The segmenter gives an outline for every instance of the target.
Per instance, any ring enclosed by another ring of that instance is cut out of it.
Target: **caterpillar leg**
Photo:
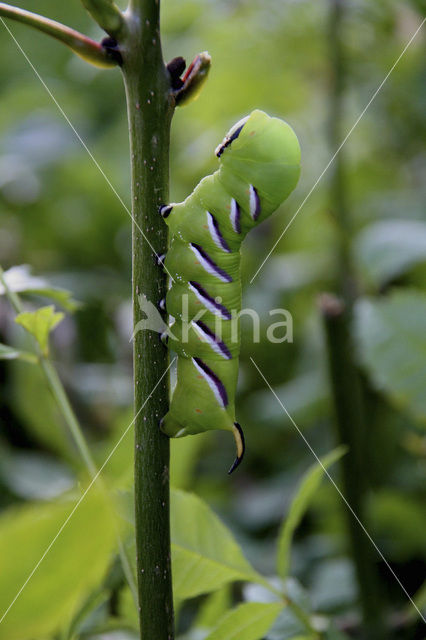
[[[236,444],[237,451],[237,455],[231,467],[228,472],[230,474],[238,467],[242,460],[244,455],[245,449],[245,443],[244,434],[242,429],[239,423],[234,422],[233,433]]]
[[[173,208],[173,205],[169,205],[171,204],[167,205],[163,205],[159,207],[159,213],[163,219],[167,218],[170,214]]]
[[[166,255],[166,253],[162,253],[164,254],[159,254],[155,255],[155,263],[159,266],[163,268],[164,268],[164,262]]]
[[[176,437],[174,438],[182,437],[188,434],[185,428],[184,428],[170,416],[170,412],[168,414],[159,420],[159,427],[162,432],[166,435],[170,437]],[[164,419],[167,417],[167,420]]]

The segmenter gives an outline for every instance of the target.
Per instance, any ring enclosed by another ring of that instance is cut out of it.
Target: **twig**
[[[0,3],[0,15],[13,20],[30,26],[56,39],[66,45],[75,53],[88,62],[96,66],[105,67],[115,67],[119,62],[117,56],[107,48],[77,31],[69,27],[58,22],[31,12],[4,3]]]
[[[121,12],[112,0],[82,0],[82,3],[93,18],[99,25],[103,29],[111,36],[116,39],[123,35],[126,25],[124,18]]]

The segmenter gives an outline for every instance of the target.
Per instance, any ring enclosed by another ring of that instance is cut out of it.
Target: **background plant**
[[[304,171],[298,191],[244,248],[245,304],[260,310],[280,306],[290,309],[296,322],[294,345],[244,344],[239,403],[249,445],[246,464],[232,482],[218,471],[227,467],[228,448],[221,433],[172,443],[172,483],[179,490],[195,492],[212,506],[234,533],[252,567],[263,576],[276,575],[275,540],[303,474],[313,461],[310,452],[250,362],[252,355],[315,450],[322,456],[335,445],[325,342],[316,296],[325,291],[338,291],[341,272],[335,198],[330,199],[330,175],[324,177],[252,285],[248,282],[330,157],[328,125],[333,62],[329,47],[329,2],[198,3],[163,1],[163,39],[166,59],[207,49],[215,61],[208,85],[196,103],[176,113],[172,135],[172,200],[181,200],[215,164],[212,151],[228,126],[256,106],[285,117],[296,128],[304,154]],[[369,488],[364,500],[370,533],[411,595],[420,590],[424,575],[424,396],[422,392],[425,244],[425,225],[421,210],[424,124],[420,78],[424,68],[421,32],[345,146],[345,195],[351,220],[350,248],[358,289],[351,330],[363,376],[369,435],[362,448]],[[6,64],[1,65],[2,189],[1,266],[32,264],[33,277],[22,271],[21,292],[27,310],[49,305],[52,286],[68,289],[83,305],[60,323],[51,336],[51,351],[99,467],[131,420],[130,281],[130,230],[128,217],[5,31],[0,44]],[[220,567],[220,581],[212,582],[212,561],[201,547],[191,551],[207,563],[198,583],[184,574],[188,529],[182,522],[195,522],[208,539],[217,520],[205,504],[181,491],[173,495],[172,520],[175,524],[175,588],[178,605],[177,633],[189,637],[231,637],[241,620],[260,619],[255,638],[336,637],[359,633],[357,585],[344,526],[344,508],[334,488],[326,478],[315,494],[293,539],[287,597],[301,609],[285,607],[245,563]],[[2,575],[21,583],[70,505],[78,499],[78,480],[87,483],[86,472],[65,431],[55,403],[46,392],[39,368],[14,358],[2,365],[2,501],[5,513],[0,534],[11,560]],[[116,556],[115,535],[105,536],[113,519],[103,497],[95,494],[48,565],[41,565],[33,590],[51,587],[63,608],[36,606],[29,591],[4,633],[6,638],[47,637],[95,637],[102,633],[135,635],[136,612]],[[15,24],[12,30],[123,198],[129,193],[129,171],[124,99],[119,72],[96,71],[44,37]],[[421,21],[421,3],[359,2],[347,6],[341,29],[345,61],[340,131],[348,130]],[[378,570],[384,618],[398,638],[423,637],[420,618],[378,556],[374,556]],[[121,504],[123,538],[129,530],[132,437],[128,435],[104,469],[105,481]],[[102,38],[77,2],[61,6],[46,0],[36,10]],[[14,323],[9,304],[1,298],[1,343],[28,352],[23,330]],[[72,550],[80,545],[82,566],[97,548],[100,558],[84,581]],[[53,588],[63,582],[57,567],[77,572],[69,593]],[[27,522],[46,524],[29,539]],[[93,538],[79,540],[78,533],[89,529]],[[105,541],[103,545],[88,545],[94,537]],[[39,291],[50,287],[50,295],[40,298]],[[231,557],[241,557],[232,545]],[[17,502],[20,514],[9,509]]]

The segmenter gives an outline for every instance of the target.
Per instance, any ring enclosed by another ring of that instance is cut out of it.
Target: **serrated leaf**
[[[171,529],[172,569],[175,599],[179,602],[192,597],[213,592],[233,581],[242,580],[265,584],[264,578],[257,573],[246,559],[241,549],[230,532],[208,505],[195,495],[176,489],[171,489]],[[133,499],[130,492],[122,492],[118,496],[122,515],[129,529],[134,527],[134,518]]]
[[[17,315],[15,319],[16,323],[22,326],[31,334],[35,337],[44,355],[48,355],[48,343],[50,332],[59,324],[65,315],[61,312],[55,312],[53,304],[48,306],[42,307],[33,312],[24,312]]]
[[[4,273],[4,277],[8,287],[12,291],[16,293],[39,295],[53,300],[59,304],[68,311],[72,312],[80,307],[80,303],[73,299],[71,292],[65,289],[54,287],[44,278],[32,275],[29,265],[18,265],[11,268]],[[4,295],[6,291],[0,282],[0,295]]]
[[[347,452],[345,447],[338,447],[325,456],[321,460],[321,464],[317,463],[311,466],[305,474],[293,499],[287,516],[283,524],[279,535],[278,542],[277,567],[279,575],[284,579],[287,577],[289,568],[291,544],[295,532],[307,510],[322,480],[324,471]]]
[[[284,607],[284,603],[275,603],[271,604],[263,603],[244,603],[227,613],[221,619],[213,631],[204,640],[239,640],[243,638],[246,640],[261,640],[272,625]]]
[[[99,584],[106,572],[115,543],[115,531],[114,516],[104,496],[93,488],[75,511],[33,574],[33,570],[76,505],[76,501],[66,501],[47,504],[33,504],[6,511],[0,519],[0,610],[3,615],[27,580],[32,575],[2,621],[1,626],[2,637],[12,640],[25,640],[37,637],[49,637],[61,628],[92,589]]]
[[[0,343],[0,360],[13,360],[17,359],[31,363],[37,363],[37,358],[34,354],[14,348],[4,344]]]
[[[241,549],[230,532],[209,507],[197,496],[174,489],[172,493],[171,508],[171,528],[174,589],[176,597],[181,600],[213,591],[229,582],[237,580],[257,581],[260,577],[245,558]]]
[[[355,311],[355,334],[361,361],[367,371],[374,386],[385,393],[391,402],[396,406],[407,410],[421,422],[426,423],[426,395],[424,391],[424,382],[426,374],[426,333],[425,329],[426,307],[426,294],[418,291],[398,290],[381,300],[363,299],[357,305]]]
[[[374,223],[362,230],[355,242],[355,252],[359,263],[370,281],[379,287],[405,272],[416,264],[426,261],[426,222],[414,220],[389,220]]]

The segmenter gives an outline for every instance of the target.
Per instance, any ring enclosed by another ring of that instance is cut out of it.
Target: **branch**
[[[132,187],[133,243],[133,288],[134,328],[143,316],[138,302],[141,292],[155,305],[167,294],[167,278],[155,258],[167,251],[167,226],[157,212],[161,204],[168,203],[170,126],[175,102],[171,94],[170,76],[164,64],[161,50],[159,4],[158,0],[132,0],[126,13],[128,24],[127,32],[121,41],[123,56],[122,69],[125,81],[129,121]],[[159,430],[159,421],[168,410],[168,351],[150,331],[137,331],[134,338],[135,454],[135,509],[137,572],[139,601],[140,637],[146,640],[173,640],[174,634],[170,539],[169,503],[169,439]]]
[[[123,33],[125,25],[124,17],[119,9],[112,0],[82,0],[82,3],[86,9],[103,30],[107,32],[111,37],[116,38]]]
[[[88,62],[99,67],[107,68],[115,66],[120,62],[114,52],[77,31],[69,27],[58,22],[31,12],[12,6],[0,2],[0,15],[30,26],[56,39],[66,45],[75,53]]]

